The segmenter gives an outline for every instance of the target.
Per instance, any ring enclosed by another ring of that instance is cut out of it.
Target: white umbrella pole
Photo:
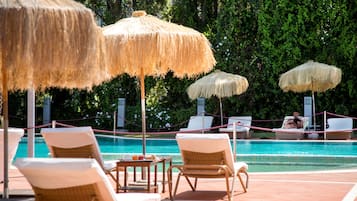
[[[9,181],[8,172],[8,121],[9,123],[8,114],[8,95],[7,76],[7,69],[3,66],[2,67],[2,84],[3,88],[2,92],[3,100],[3,113],[4,119],[3,124],[4,122],[3,128],[4,134],[3,138],[4,141],[3,146],[4,144],[3,150],[4,164],[3,192],[3,197],[1,198],[7,199],[9,198],[8,185]],[[2,56],[4,55],[0,55],[0,60],[1,58],[3,62],[4,60]],[[2,62],[1,65],[4,65]]]
[[[221,122],[221,127],[223,124],[223,117],[222,104],[221,98],[219,97],[220,106],[220,110]]]
[[[315,102],[314,93],[312,90],[312,95],[313,109],[313,117],[314,131],[316,131],[316,121],[315,106]]]
[[[236,162],[236,122],[233,122],[233,150],[234,158],[234,162]]]
[[[324,127],[324,140],[326,140],[326,126],[327,122],[326,117],[326,111],[324,111],[324,125],[323,123]]]
[[[141,105],[142,123],[142,152],[145,157],[146,154],[146,117],[145,100],[145,85],[144,81],[145,79],[144,70],[145,69],[141,68],[140,82],[141,90]]]
[[[35,155],[35,127],[35,90],[32,88],[27,91],[27,127],[29,128],[27,131],[28,141],[27,143],[28,147],[27,149],[28,153],[28,157],[34,157]]]

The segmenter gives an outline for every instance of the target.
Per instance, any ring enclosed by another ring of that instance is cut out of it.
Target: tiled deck
[[[316,201],[320,200],[331,201],[357,201],[357,169],[349,169],[351,170],[332,171],[281,173],[250,173],[250,179],[248,192],[244,194],[238,181],[235,186],[237,190],[234,195],[234,200],[245,201],[303,201]],[[199,180],[198,187],[198,191],[192,192],[184,179],[181,179],[177,195],[175,200],[227,200],[224,180],[218,179],[205,179]],[[31,195],[32,191],[30,186],[25,179],[17,170],[12,168],[10,172],[9,184],[11,200],[22,200],[30,201],[34,200],[33,198],[19,195]],[[161,195],[162,200],[169,200],[167,192]],[[4,190],[1,183],[0,191]]]

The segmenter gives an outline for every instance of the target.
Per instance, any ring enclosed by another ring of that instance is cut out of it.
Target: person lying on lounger
[[[303,128],[303,122],[301,118],[298,116],[300,115],[299,112],[293,112],[293,117],[295,118],[287,120],[285,127],[286,128]]]

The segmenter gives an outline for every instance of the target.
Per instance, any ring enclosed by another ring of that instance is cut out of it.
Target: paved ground
[[[250,179],[248,193],[243,193],[242,189],[238,182],[236,184],[236,191],[234,194],[234,200],[245,201],[315,201],[323,200],[326,201],[357,201],[357,169],[333,171],[280,173],[250,173]],[[220,179],[203,179],[198,182],[198,191],[192,192],[184,179],[182,179],[177,193],[176,200],[209,200],[216,201],[227,200],[225,185],[224,180]],[[10,171],[10,181],[9,186],[10,190],[11,200],[31,201],[34,200],[31,195],[33,194],[30,186],[25,179],[17,170],[12,168]],[[168,199],[169,195],[168,192],[161,194],[163,201]],[[2,193],[3,187],[1,183],[0,190]]]

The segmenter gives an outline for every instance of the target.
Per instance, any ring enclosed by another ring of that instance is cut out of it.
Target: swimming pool
[[[265,171],[288,171],[311,170],[344,169],[357,167],[357,142],[348,142],[342,141],[338,142],[308,141],[287,141],[265,140],[237,140],[237,154],[238,160],[244,161],[249,164],[250,171],[256,172]],[[142,148],[141,139],[121,138],[115,138],[108,136],[96,135],[98,142],[105,159],[116,159],[126,157],[127,155],[138,154],[142,153]],[[173,161],[178,163],[180,162],[179,151],[176,141],[168,139],[147,139],[147,154],[165,155],[169,155],[173,157]],[[35,157],[48,157],[48,149],[42,138],[36,138],[35,149]],[[27,141],[25,137],[20,143],[16,157],[27,157]]]

